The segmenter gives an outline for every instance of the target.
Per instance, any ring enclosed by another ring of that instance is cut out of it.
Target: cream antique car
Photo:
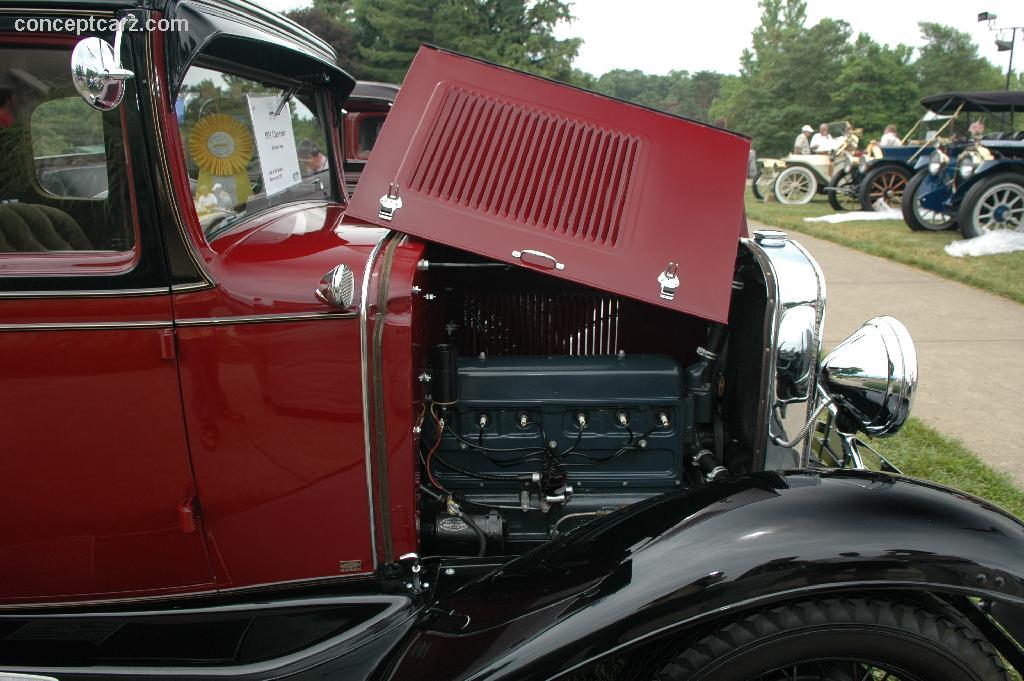
[[[757,173],[752,182],[752,191],[755,197],[764,200],[771,193],[779,203],[789,205],[800,205],[808,203],[816,194],[826,193],[833,184],[832,179],[855,164],[854,156],[858,147],[861,130],[852,128],[850,122],[828,123],[834,142],[833,148],[826,153],[804,154],[790,154],[780,159],[760,159]],[[840,210],[846,206],[833,206]]]

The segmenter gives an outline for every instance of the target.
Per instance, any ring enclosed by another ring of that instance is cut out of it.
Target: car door
[[[120,109],[103,113],[88,106],[73,89],[68,66],[75,38],[31,38],[6,32],[15,17],[0,15],[0,101],[9,115],[0,127],[4,163],[0,168],[0,474],[6,511],[0,518],[0,603],[56,602],[143,596],[212,589],[211,571],[196,513],[194,486],[183,425],[169,287],[156,225],[133,83]]]
[[[555,276],[721,322],[727,317],[742,208],[749,143],[740,135],[431,47],[423,47],[412,64],[362,174],[349,215],[509,263],[545,270]]]

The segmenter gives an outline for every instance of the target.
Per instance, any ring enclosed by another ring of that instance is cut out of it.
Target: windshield
[[[244,217],[277,205],[301,200],[334,200],[330,153],[311,93],[285,89],[208,67],[194,66],[188,71],[175,106],[186,158],[193,202],[207,240],[212,242]]]

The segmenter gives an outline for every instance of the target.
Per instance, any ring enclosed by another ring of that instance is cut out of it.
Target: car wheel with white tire
[[[1004,172],[981,179],[968,190],[959,208],[958,221],[965,238],[973,238],[995,230],[1006,229],[1017,231],[1024,231],[1024,174]]]
[[[818,189],[818,182],[813,172],[804,166],[791,166],[784,169],[776,178],[773,189],[776,199],[780,204],[789,205],[802,205],[811,201]]]

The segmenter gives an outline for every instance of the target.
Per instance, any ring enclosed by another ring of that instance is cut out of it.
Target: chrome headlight
[[[893,435],[903,426],[909,414],[917,384],[918,367],[914,343],[904,325],[892,317],[877,317],[867,322],[834,349],[822,362],[819,384],[834,404],[850,418],[858,430],[872,436]]]
[[[930,155],[928,166],[929,173],[932,175],[938,175],[948,161],[948,156],[941,151],[937,150]]]
[[[981,161],[980,155],[973,152],[968,152],[961,155],[958,164],[958,171],[961,178],[966,179],[972,176]]]

